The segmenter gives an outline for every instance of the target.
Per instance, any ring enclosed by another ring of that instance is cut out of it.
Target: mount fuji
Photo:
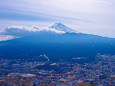
[[[19,26],[9,27],[4,31],[7,31],[3,34],[14,36],[17,36],[21,38],[18,38],[5,41],[1,41],[0,44],[0,57],[3,58],[21,58],[19,57],[28,58],[35,57],[39,55],[44,53],[49,57],[50,61],[58,61],[61,59],[71,61],[72,56],[73,57],[90,57],[90,59],[95,57],[98,54],[96,53],[107,54],[114,54],[115,52],[115,39],[113,38],[109,38],[96,35],[80,33],[78,33],[72,29],[60,23],[55,23],[54,25],[47,27],[40,27],[36,26],[30,27]],[[6,53],[7,51],[7,55]]]

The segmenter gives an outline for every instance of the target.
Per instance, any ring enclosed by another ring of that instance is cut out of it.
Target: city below
[[[92,82],[97,86],[115,86],[115,66],[114,68],[115,62],[114,64],[115,59],[115,55],[105,55],[97,54],[97,55],[94,61],[87,62],[87,61],[83,63],[78,63],[64,62],[64,60],[60,58],[60,62],[53,63],[48,57],[48,56],[44,54],[34,58],[28,59],[0,59],[0,86],[43,86],[39,84],[46,83],[50,83],[50,85],[51,86],[76,86],[82,83],[87,83]],[[80,61],[88,59],[88,57],[74,57],[71,59],[72,61],[76,60]],[[42,85],[45,86],[49,86],[49,85]],[[26,84],[27,85],[22,85],[22,84]],[[38,58],[39,60],[36,60]],[[41,60],[40,62],[40,58]]]

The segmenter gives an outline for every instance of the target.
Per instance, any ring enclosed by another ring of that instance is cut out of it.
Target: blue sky
[[[115,6],[115,0],[65,0],[67,1],[63,0],[0,0],[0,29],[3,29],[8,26],[15,25],[22,25],[29,26],[33,25],[46,26],[53,23],[57,22],[61,22],[70,27],[73,29],[78,30],[76,31],[87,33],[94,34],[111,37],[115,37],[115,23],[114,25],[115,19],[115,10],[114,12]]]

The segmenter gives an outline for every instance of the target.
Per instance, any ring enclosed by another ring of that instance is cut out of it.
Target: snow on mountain
[[[76,32],[76,31],[66,26],[61,23],[55,23],[55,24],[47,28],[55,29],[61,31],[72,33],[72,32]]]

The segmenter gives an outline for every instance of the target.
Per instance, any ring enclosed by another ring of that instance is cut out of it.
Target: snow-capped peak
[[[70,32],[68,33],[76,32],[74,30],[68,27],[61,23],[55,23],[55,24],[47,28],[59,30],[59,31]]]

